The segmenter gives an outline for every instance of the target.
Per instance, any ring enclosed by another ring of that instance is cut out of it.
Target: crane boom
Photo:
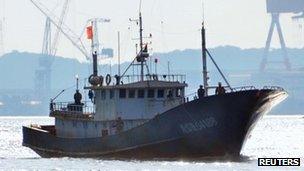
[[[73,45],[85,56],[87,60],[90,60],[90,55],[82,42],[80,37],[76,34],[67,26],[62,22],[60,22],[60,19],[59,19],[47,8],[42,4],[36,0],[29,0],[47,17],[49,17],[51,23],[55,25],[62,33],[68,40],[70,40]]]
[[[62,27],[64,21],[66,17],[68,7],[70,0],[66,0],[63,6],[62,13],[61,13],[58,25],[59,26],[56,31],[54,37],[53,42],[51,48],[51,55],[54,56],[56,55],[58,44],[60,37],[61,30],[60,30]]]

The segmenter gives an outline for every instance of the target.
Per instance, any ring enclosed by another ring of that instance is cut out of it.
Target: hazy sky
[[[270,17],[266,12],[266,0],[205,0],[205,17],[207,28],[207,42],[209,47],[213,47],[223,45],[234,45],[243,48],[263,47],[265,43],[270,23]],[[147,36],[149,32],[153,34],[152,45],[154,52],[159,52],[170,51],[175,49],[200,48],[200,29],[202,18],[202,0],[142,0],[142,10],[144,21],[144,28]],[[131,39],[137,37],[137,28],[135,24],[129,22],[128,18],[134,18],[138,16],[139,0],[71,0],[66,23],[71,28],[78,34],[80,34],[85,25],[87,19],[94,17],[103,17],[111,19],[111,23],[101,25],[101,36],[103,44],[116,50],[117,44],[117,31],[121,31],[121,37],[122,55],[125,60],[133,58],[135,51],[135,41]],[[42,41],[44,28],[45,18],[33,5],[29,0],[0,0],[1,9],[1,15],[5,17],[4,26],[4,41],[5,51],[9,52],[13,50],[33,52],[41,52]],[[291,20],[292,14],[282,15],[281,20],[286,41],[289,47],[303,47],[303,33],[299,30],[300,25]],[[59,44],[58,55],[81,58],[82,56],[63,36]],[[51,9],[58,17],[64,0],[39,0]],[[273,47],[278,47],[277,38],[274,39]]]

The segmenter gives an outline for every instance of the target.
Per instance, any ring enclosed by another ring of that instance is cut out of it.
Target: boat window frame
[[[137,98],[142,99],[146,98],[145,97],[145,93],[146,95],[145,90],[146,89],[138,89],[137,92]],[[142,92],[143,92],[143,94],[139,93]]]
[[[110,89],[109,92],[109,97],[110,99],[114,99],[115,97],[115,90],[114,89]]]
[[[164,98],[165,96],[165,89],[157,89],[157,98]],[[162,96],[161,93],[160,92],[162,92]]]
[[[129,89],[128,92],[128,98],[131,98],[132,99],[136,97],[136,90],[134,89]],[[130,96],[131,93],[129,92],[134,92],[133,96]]]
[[[127,90],[125,88],[121,88],[120,90],[119,88],[119,98],[122,99],[126,99],[127,97]],[[124,92],[123,94],[121,93]],[[123,95],[123,96],[122,97],[122,95]]]
[[[175,91],[174,94],[175,92],[175,97],[182,97],[182,92],[181,88],[177,88],[173,91]]]
[[[147,98],[151,98],[149,99],[154,98],[155,98],[155,89],[148,89],[147,92]],[[153,96],[149,96],[152,95],[152,93],[150,94],[151,91],[153,91]]]
[[[102,100],[106,100],[106,91],[104,90],[100,90],[100,99]]]

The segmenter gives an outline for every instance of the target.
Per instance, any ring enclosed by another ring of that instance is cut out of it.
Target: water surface
[[[248,139],[242,151],[242,155],[245,156],[244,160],[231,162],[232,161],[132,161],[105,160],[97,159],[85,159],[63,158],[55,158],[47,159],[41,158],[35,153],[28,148],[22,147],[22,125],[37,124],[54,124],[53,118],[43,117],[0,117],[0,170],[161,170],[174,170],[172,171],[185,170],[259,170],[263,169],[270,170],[276,169],[285,170],[304,170],[304,120],[303,116],[266,116],[258,123]],[[301,157],[301,167],[283,167],[279,168],[269,167],[257,167],[257,157]]]

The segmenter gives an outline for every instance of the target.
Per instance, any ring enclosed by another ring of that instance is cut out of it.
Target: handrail
[[[93,105],[89,105],[89,102],[86,101],[81,104],[76,104],[72,102],[52,102],[50,105],[50,113],[57,112],[64,114],[76,114],[91,115],[95,113],[95,108]]]
[[[178,74],[147,74],[145,75],[144,76],[144,81],[152,81],[154,80],[172,82],[178,82],[182,83],[186,82],[186,75]],[[141,80],[140,75],[124,75],[123,77],[119,78],[119,84],[125,84],[137,82]],[[110,76],[110,79],[106,79],[106,77],[103,77],[103,86],[117,85],[117,76]],[[86,83],[88,80],[88,78],[86,78],[85,81]],[[107,80],[110,80],[108,83]]]
[[[258,89],[254,86],[243,86],[241,87],[237,87],[233,88],[230,90],[231,89],[226,89],[226,93],[238,92],[251,90],[255,90]],[[277,86],[265,86],[260,90],[276,90],[283,91],[285,90],[281,87]],[[185,97],[186,99],[191,97],[198,98],[197,92],[192,92],[194,93],[187,94]]]
[[[237,92],[242,91],[253,90],[257,88],[254,86],[243,86],[241,87],[237,87],[233,88],[229,91],[227,92]]]
[[[263,89],[266,90],[264,89],[277,90],[284,91],[284,88],[277,86],[264,86]]]

